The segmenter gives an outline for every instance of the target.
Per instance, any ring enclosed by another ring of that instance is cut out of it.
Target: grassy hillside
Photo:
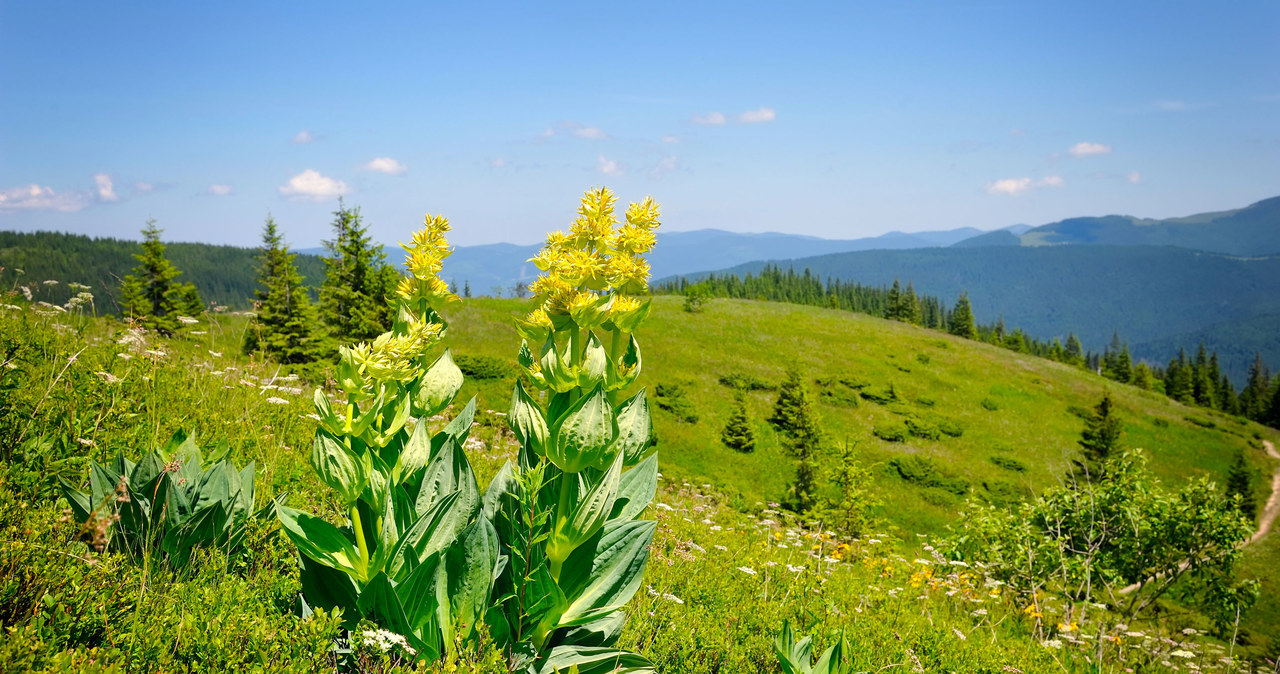
[[[907,672],[1095,671],[1086,659],[1095,645],[1046,650],[1021,607],[984,588],[981,573],[937,569],[932,545],[954,519],[963,497],[1006,499],[1052,484],[1065,472],[1082,424],[1072,411],[1094,404],[1105,389],[1116,397],[1129,443],[1150,450],[1153,469],[1170,485],[1200,474],[1223,476],[1232,451],[1241,447],[1260,474],[1271,467],[1254,445],[1255,435],[1280,441],[1280,433],[1177,403],[1053,363],[895,323],[842,312],[770,303],[712,300],[701,314],[685,313],[679,298],[659,297],[642,334],[645,386],[680,385],[696,424],[655,408],[662,477],[653,556],[623,641],[670,672],[777,672],[768,641],[786,618],[826,645],[837,628],[853,638],[858,672],[900,667]],[[211,553],[186,575],[141,571],[119,555],[92,555],[53,501],[55,476],[82,481],[88,458],[109,458],[117,447],[152,447],[180,428],[194,428],[202,443],[225,439],[236,465],[257,461],[261,498],[285,491],[292,506],[326,513],[333,505],[305,462],[314,428],[306,383],[281,380],[279,368],[237,355],[245,320],[236,316],[211,316],[196,338],[122,345],[117,324],[104,320],[56,330],[65,318],[3,308],[0,318],[7,344],[23,344],[14,361],[20,386],[5,393],[11,414],[1,415],[0,567],[19,582],[0,585],[0,626],[9,631],[0,655],[16,669],[85,669],[93,661],[143,669],[177,668],[196,660],[209,668],[311,671],[327,667],[323,648],[334,626],[292,617],[298,588],[293,550],[267,528],[254,533],[245,558]],[[842,551],[768,505],[781,495],[792,470],[765,419],[775,394],[758,390],[747,397],[759,442],[754,454],[738,454],[718,442],[734,393],[718,381],[728,374],[775,386],[789,365],[804,367],[828,436],[827,456],[847,442],[872,472],[871,488],[888,504],[877,511],[885,526]],[[512,366],[519,341],[509,321],[524,302],[478,299],[450,306],[448,340],[464,367],[498,377],[470,376],[459,400],[479,395],[479,424],[467,449],[483,484],[515,450],[498,414],[507,409],[515,371],[479,367],[483,363]],[[1107,657],[1112,668],[1119,648],[1138,671],[1161,671],[1171,649],[1195,653],[1201,668],[1212,669],[1222,649],[1174,634],[1169,643],[1119,634]],[[951,490],[908,484],[888,462],[906,455],[926,458],[951,479]],[[960,434],[888,443],[872,434],[909,416]],[[1276,617],[1279,589],[1265,576],[1264,600],[1245,621],[1260,648]],[[1248,554],[1255,574],[1278,562],[1275,533]],[[14,446],[12,432],[47,438],[48,447]],[[873,403],[842,382],[818,386],[813,379],[840,378],[886,404]],[[203,625],[218,624],[216,640]]]
[[[797,271],[807,268],[817,277],[887,286],[897,279],[913,282],[917,292],[953,300],[967,290],[978,322],[993,323],[1001,316],[1010,328],[1017,327],[1043,340],[1075,333],[1089,350],[1102,351],[1115,331],[1133,347],[1177,337],[1192,337],[1202,330],[1212,331],[1219,343],[1239,341],[1257,346],[1267,363],[1280,363],[1280,341],[1249,339],[1263,324],[1275,335],[1280,329],[1280,256],[1244,259],[1169,247],[1131,246],[1059,246],[1037,247],[996,246],[992,247],[859,252],[827,255],[790,261]],[[1238,385],[1244,380],[1253,352],[1246,358],[1223,359],[1223,368]],[[1133,356],[1164,363],[1177,352],[1134,351]],[[724,270],[740,276],[761,271],[764,261]],[[1194,353],[1197,342],[1177,344]]]

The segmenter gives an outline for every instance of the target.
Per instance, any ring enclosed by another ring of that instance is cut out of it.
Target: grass
[[[1152,469],[1170,484],[1204,473],[1222,479],[1238,446],[1260,470],[1268,465],[1251,441],[1254,433],[1279,441],[1280,434],[1043,360],[864,316],[788,305],[713,299],[700,314],[685,313],[678,297],[659,297],[641,336],[647,386],[678,384],[700,419],[691,424],[654,409],[663,478],[654,517],[660,522],[644,587],[633,603],[624,645],[638,649],[665,671],[714,672],[777,671],[769,642],[785,618],[825,646],[839,629],[852,637],[857,671],[889,669],[980,672],[1098,671],[1083,655],[1096,656],[1099,632],[1108,638],[1102,671],[1157,671],[1176,643],[1211,668],[1222,646],[1173,631],[1171,644],[1149,638],[1195,618],[1171,614],[1127,637],[1102,620],[1088,626],[1095,638],[1079,643],[1055,629],[1053,611],[1034,621],[985,583],[980,571],[947,566],[931,550],[962,503],[962,497],[927,481],[907,482],[891,463],[929,467],[952,487],[963,480],[978,497],[993,483],[1000,499],[1053,484],[1067,469],[1082,423],[1068,408],[1089,408],[1109,389],[1126,421],[1126,440],[1153,453]],[[211,316],[188,337],[131,344],[118,323],[0,309],[0,346],[13,346],[15,387],[0,412],[0,626],[5,632],[0,658],[10,669],[148,669],[307,671],[333,667],[327,649],[333,623],[294,616],[297,582],[293,551],[269,526],[254,534],[241,557],[208,550],[190,572],[138,568],[117,555],[99,555],[84,546],[56,500],[55,478],[83,481],[88,460],[159,445],[179,428],[194,429],[202,443],[225,440],[236,463],[256,461],[261,499],[286,491],[291,506],[333,514],[306,461],[313,429],[308,384],[286,380],[279,368],[237,354],[244,318]],[[805,529],[775,508],[793,468],[766,422],[776,393],[757,389],[746,393],[758,448],[745,456],[719,443],[720,430],[732,410],[734,390],[719,381],[736,375],[775,385],[793,364],[818,377],[844,379],[883,393],[892,385],[897,397],[883,404],[812,397],[823,420],[829,456],[847,444],[876,477],[868,486],[884,503],[881,532],[843,543]],[[449,343],[457,354],[512,363],[519,340],[508,320],[524,303],[475,298],[449,308]],[[483,484],[514,451],[501,420],[512,390],[509,379],[469,379],[459,400],[478,395],[480,414],[468,451]],[[1244,621],[1260,650],[1276,621],[1278,589],[1265,571],[1280,561],[1275,535],[1248,551],[1246,568],[1263,577],[1264,599]],[[873,428],[911,419],[962,430],[886,443],[872,435]]]

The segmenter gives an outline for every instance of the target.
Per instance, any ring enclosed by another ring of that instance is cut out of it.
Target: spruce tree
[[[1133,375],[1131,383],[1135,386],[1144,390],[1151,390],[1153,386],[1153,380],[1150,367],[1144,362],[1139,362],[1133,369]]]
[[[177,332],[183,326],[178,317],[193,317],[203,312],[203,304],[194,286],[189,283],[178,283],[174,281],[181,273],[164,256],[165,246],[160,240],[161,229],[157,227],[154,219],[149,218],[142,232],[144,238],[141,253],[133,256],[139,263],[123,281],[122,302],[124,313],[144,327],[168,336]]]
[[[261,352],[279,363],[294,364],[310,362],[321,358],[324,350],[321,338],[316,333],[317,316],[303,281],[294,263],[295,255],[290,253],[274,220],[268,215],[263,229],[258,280],[263,288],[255,291],[257,299],[256,316],[246,331],[243,348],[246,354]]]
[[[813,507],[816,498],[817,482],[816,457],[821,444],[821,432],[811,406],[803,380],[797,369],[790,369],[780,390],[773,416],[768,420],[778,426],[783,435],[782,448],[787,455],[796,461],[796,475],[790,486],[786,500],[788,507],[798,512],[804,512]]]
[[[902,306],[899,320],[913,324],[918,326],[922,321],[922,313],[919,299],[914,290],[912,282],[909,281],[905,290],[902,295]]]
[[[949,330],[950,334],[973,340],[977,334],[975,322],[967,292],[962,292],[958,299],[954,308],[951,312]]]
[[[887,297],[885,318],[892,320],[902,320],[902,291],[899,281],[895,278]]]
[[[1256,353],[1255,358],[1250,368],[1248,379],[1239,399],[1241,414],[1252,420],[1261,420],[1269,402],[1268,398],[1269,386],[1269,374],[1260,353]]]
[[[1081,363],[1083,359],[1083,347],[1081,342],[1073,333],[1069,333],[1064,352],[1064,362],[1077,365]]]
[[[1104,475],[1106,462],[1121,450],[1122,423],[1115,412],[1114,403],[1109,394],[1105,393],[1102,399],[1094,409],[1089,418],[1085,420],[1085,427],[1078,442],[1084,453],[1084,462],[1075,461],[1077,468],[1086,469],[1087,479],[1096,480]]]
[[[1255,519],[1257,512],[1257,503],[1254,496],[1249,467],[1242,450],[1237,449],[1226,479],[1226,494],[1228,498],[1235,496],[1240,497],[1237,505],[1241,514],[1251,522]]]
[[[373,244],[357,208],[348,210],[340,199],[338,210],[334,212],[333,227],[335,238],[324,242],[328,254],[325,258],[326,278],[320,290],[320,312],[333,337],[342,342],[371,340],[390,328],[393,316],[391,302],[396,276],[395,270],[386,263],[386,257],[380,246]]]
[[[803,424],[803,417],[808,413],[804,411],[809,405],[807,394],[802,377],[797,369],[791,368],[786,372],[786,377],[780,387],[773,411],[767,421],[775,426],[784,433],[793,433]]]
[[[1280,429],[1280,377],[1277,377],[1266,408],[1260,415],[1261,422],[1273,428]]]
[[[721,440],[727,446],[740,452],[748,453],[753,451],[755,447],[755,437],[748,414],[745,395],[740,391],[735,394],[734,409],[721,433]]]

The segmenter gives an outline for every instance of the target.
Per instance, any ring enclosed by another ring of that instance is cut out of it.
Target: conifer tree
[[[1215,402],[1220,410],[1228,414],[1236,415],[1240,413],[1238,397],[1234,387],[1231,383],[1229,378],[1226,374],[1222,374],[1218,381],[1218,385],[1215,391]]]
[[[973,340],[977,334],[975,322],[967,292],[962,292],[958,299],[954,308],[951,312],[949,330],[950,334]]]
[[[1083,347],[1081,342],[1073,333],[1069,333],[1064,352],[1064,362],[1072,364],[1080,364],[1083,360]]]
[[[164,256],[165,246],[160,240],[161,229],[157,227],[154,219],[149,218],[142,232],[144,238],[141,253],[133,256],[139,263],[123,281],[122,302],[124,312],[143,326],[167,336],[175,333],[183,326],[178,317],[193,317],[203,312],[203,304],[194,286],[189,283],[178,283],[174,281],[181,273]]]
[[[347,209],[341,200],[333,220],[334,239],[323,242],[328,254],[325,258],[326,278],[320,290],[320,312],[333,337],[343,342],[371,340],[390,328],[393,316],[390,299],[394,290],[396,271],[386,263],[386,257],[380,246],[373,244],[357,208]]]
[[[1060,338],[1055,337],[1049,352],[1048,357],[1053,360],[1060,362],[1064,360],[1064,350]]]
[[[1144,362],[1139,362],[1133,369],[1133,375],[1131,383],[1135,386],[1144,390],[1151,390],[1153,386],[1153,380],[1150,367]]]
[[[1181,402],[1192,402],[1192,371],[1191,364],[1187,362],[1185,351],[1180,349],[1179,355],[1171,360],[1166,370],[1166,396]]]
[[[816,498],[817,476],[816,456],[821,444],[821,432],[810,403],[805,385],[798,370],[790,369],[780,391],[773,415],[769,420],[783,432],[783,451],[796,461],[796,475],[788,491],[787,505],[798,512],[804,512],[813,507]]]
[[[1097,480],[1104,475],[1106,462],[1112,456],[1118,454],[1122,448],[1121,441],[1123,426],[1115,412],[1114,403],[1109,394],[1105,393],[1102,399],[1085,422],[1085,427],[1078,442],[1084,453],[1084,462],[1074,461],[1075,465],[1084,472],[1088,480]]]
[[[918,325],[922,322],[922,313],[919,299],[914,290],[912,282],[909,281],[906,288],[901,297],[902,306],[899,312],[899,320],[913,324]]]
[[[887,297],[885,318],[892,320],[902,320],[902,291],[899,281],[895,278]]]
[[[1267,406],[1260,417],[1261,422],[1273,428],[1280,429],[1280,377],[1277,377]]]
[[[280,363],[295,364],[310,362],[321,358],[324,350],[321,338],[316,333],[316,312],[294,262],[295,254],[290,253],[273,218],[268,216],[264,225],[260,253],[259,282],[263,288],[255,291],[257,299],[256,316],[246,332],[243,348],[246,354],[261,352]]]
[[[721,434],[722,442],[727,446],[740,452],[748,453],[753,451],[755,447],[755,437],[748,414],[745,395],[740,391],[735,394],[734,408]]]
[[[1240,407],[1240,413],[1252,420],[1261,420],[1269,403],[1268,396],[1270,379],[1269,374],[1260,353],[1256,353],[1255,358],[1250,368],[1248,379],[1239,399]]]
[[[1242,450],[1237,449],[1226,479],[1226,493],[1229,499],[1234,496],[1239,496],[1238,506],[1240,513],[1251,522],[1255,519],[1257,512],[1257,503],[1254,496],[1249,467]]]

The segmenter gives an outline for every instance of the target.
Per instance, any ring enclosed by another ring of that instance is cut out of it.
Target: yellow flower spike
[[[406,276],[401,278],[397,286],[397,295],[403,299],[412,299],[416,294],[418,290],[418,283],[414,278]]]
[[[649,252],[656,243],[656,237],[651,230],[632,224],[628,224],[619,229],[614,239],[613,246],[619,253],[641,254]]]
[[[544,309],[540,308],[529,313],[525,319],[530,324],[538,327],[550,329],[552,326],[552,322]]]
[[[660,206],[648,195],[642,202],[630,204],[625,217],[627,223],[646,230],[651,231],[659,226]]]

